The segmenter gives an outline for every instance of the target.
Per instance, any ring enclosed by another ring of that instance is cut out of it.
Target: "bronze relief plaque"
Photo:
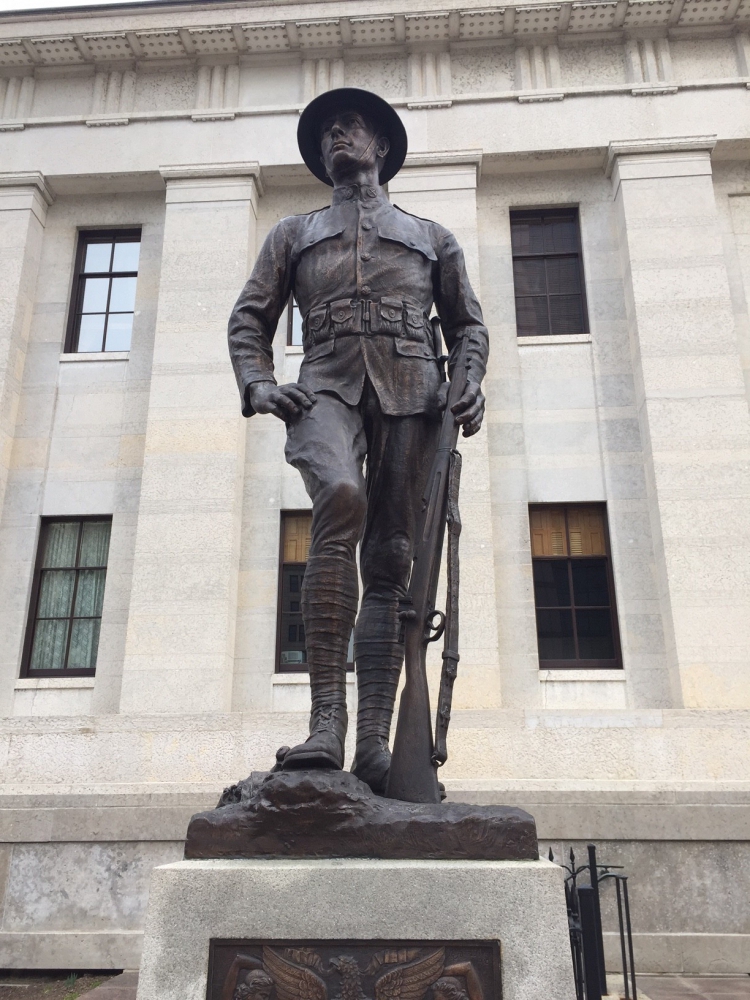
[[[206,1000],[501,1000],[500,949],[497,941],[371,941],[283,941],[211,940]]]

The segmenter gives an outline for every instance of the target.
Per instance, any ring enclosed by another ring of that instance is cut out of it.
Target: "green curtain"
[[[111,521],[51,522],[46,529],[37,613],[30,665],[30,670],[93,669],[96,665],[106,574],[105,568],[107,564],[111,525]]]

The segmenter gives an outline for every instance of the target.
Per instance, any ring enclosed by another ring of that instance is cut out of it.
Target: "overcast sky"
[[[107,4],[107,0],[0,0],[0,11],[17,11],[65,6],[68,7],[86,7],[96,4],[100,5]],[[121,3],[128,3],[137,2],[137,0],[117,0]]]

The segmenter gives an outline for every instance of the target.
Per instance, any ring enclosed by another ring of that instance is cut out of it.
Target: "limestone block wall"
[[[146,410],[152,361],[153,335],[162,242],[163,195],[58,197],[47,220],[29,332],[25,363],[21,368],[21,393],[10,460],[10,477],[1,530],[2,601],[6,623],[0,639],[0,698],[4,714],[85,714],[118,710],[125,627],[129,608],[133,536],[137,519]],[[113,514],[113,526],[100,647],[96,678],[18,679],[40,517],[73,514]],[[89,356],[63,354],[78,228],[141,224],[143,236],[132,345],[128,355]]]

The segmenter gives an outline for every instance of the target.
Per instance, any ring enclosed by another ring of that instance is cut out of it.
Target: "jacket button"
[[[372,229],[372,224],[368,222],[363,222],[362,225],[362,229],[368,231]]]
[[[365,252],[360,255],[362,261],[367,261],[371,260],[372,254],[368,253]]]
[[[368,285],[362,285],[361,288],[361,292],[364,294],[369,294],[371,290],[370,286]]]

